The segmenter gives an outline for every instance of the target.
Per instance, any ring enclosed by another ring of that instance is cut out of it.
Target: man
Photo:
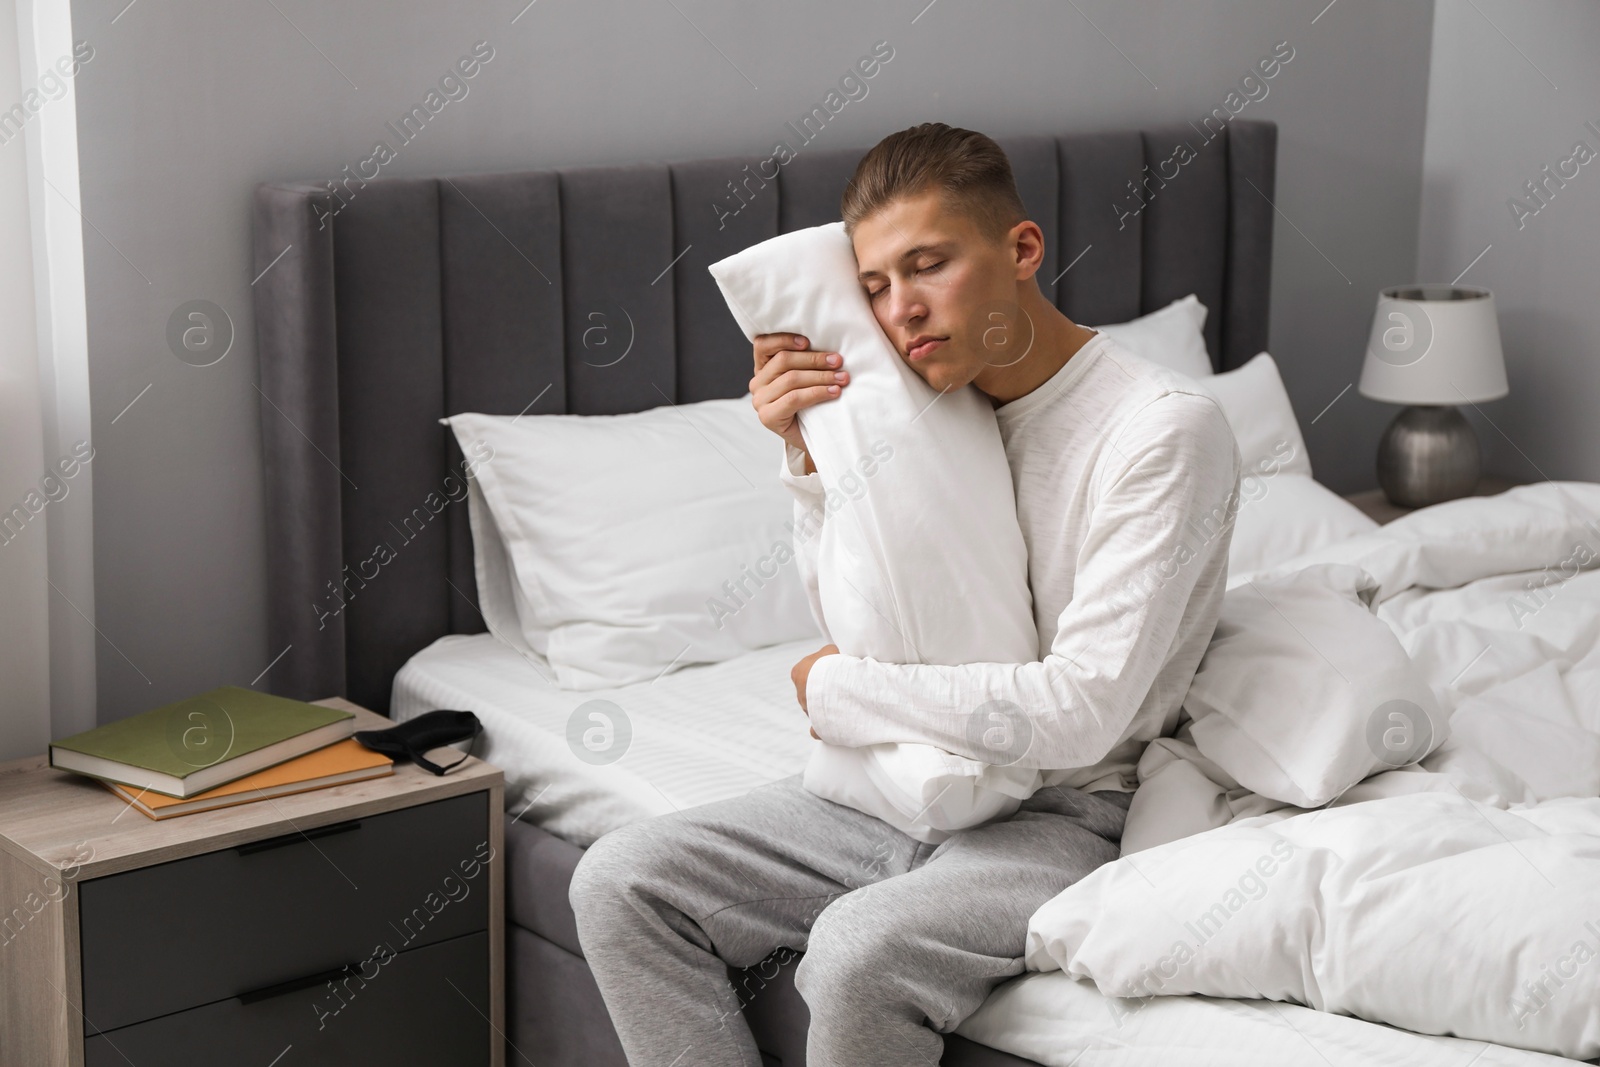
[[[737,798],[623,827],[594,843],[578,866],[571,889],[582,945],[632,1065],[758,1067],[762,1063],[725,969],[755,965],[781,947],[804,951],[795,982],[810,1008],[809,1067],[936,1065],[943,1040],[1002,981],[1021,972],[1027,921],[1038,906],[1116,855],[1143,745],[1175,728],[1179,707],[1219,616],[1240,473],[1239,449],[1217,403],[1187,379],[1136,356],[1056,311],[1035,281],[1044,253],[1042,230],[1025,216],[1004,152],[983,134],[929,123],[889,136],[862,158],[841,204],[873,313],[908,365],[941,392],[973,385],[995,404],[1026,544],[1041,659],[1027,664],[900,665],[840,655],[831,644],[801,661],[791,673],[814,735],[838,746],[917,741],[993,763],[966,735],[969,711],[1002,700],[1031,738],[1019,764],[1045,769],[1044,786],[1011,817],[957,833],[939,845],[921,843],[875,818],[806,793],[797,775]],[[838,353],[811,352],[804,337],[758,337],[750,390],[761,421],[788,442],[783,479],[808,511],[823,492],[796,423],[796,412],[839,395],[849,380]],[[815,547],[799,553],[803,575],[816,598]]]

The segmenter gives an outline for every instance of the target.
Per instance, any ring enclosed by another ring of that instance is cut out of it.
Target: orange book
[[[388,757],[365,748],[353,739],[346,739],[186,799],[172,797],[101,779],[102,784],[146,816],[157,820],[393,774],[393,761]]]

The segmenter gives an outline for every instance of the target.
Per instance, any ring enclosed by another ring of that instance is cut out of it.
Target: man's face
[[[936,188],[893,201],[857,224],[852,236],[861,279],[877,321],[911,368],[941,392],[970,384],[985,368],[1009,364],[1019,339],[1015,327],[1019,278],[1031,276],[1032,270],[1019,267],[1015,243],[1008,238],[984,234],[976,220],[949,209]]]

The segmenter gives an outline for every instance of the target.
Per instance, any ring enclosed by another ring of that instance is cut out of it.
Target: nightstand
[[[1347,495],[1344,498],[1381,525],[1417,510],[1392,504],[1386,497],[1382,489],[1378,488]],[[1481,479],[1477,488],[1472,495],[1477,496],[1495,495],[1521,483],[1500,478],[1486,477]]]
[[[292,1067],[339,1064],[503,1065],[503,772],[473,758],[441,778],[410,764],[396,765],[393,775],[164,820],[152,821],[92,780],[50,768],[42,755],[0,768],[0,1063],[26,1065],[209,1067],[222,1064]],[[358,729],[386,728],[391,721],[341,699],[318,702],[356,712]]]

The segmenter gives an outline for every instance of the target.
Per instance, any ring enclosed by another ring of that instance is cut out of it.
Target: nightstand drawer
[[[393,955],[489,928],[489,793],[474,793],[83,882],[79,896],[84,1016],[87,1034],[111,1030],[369,960],[382,950]],[[440,981],[443,995],[460,1000]]]
[[[488,934],[479,933],[408,951],[364,969],[361,976],[335,981],[336,991],[325,982],[248,1000],[229,999],[86,1039],[84,1067],[125,1067],[129,1063],[167,1067],[214,1067],[221,1064],[291,1067],[459,1067],[490,1062]]]

